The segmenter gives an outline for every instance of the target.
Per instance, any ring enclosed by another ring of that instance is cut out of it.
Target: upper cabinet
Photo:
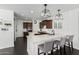
[[[52,20],[42,20],[44,21],[40,22],[40,28],[43,28],[45,25],[47,29],[52,29]]]
[[[32,32],[32,22],[23,22],[23,28],[27,29],[29,31],[27,32]]]

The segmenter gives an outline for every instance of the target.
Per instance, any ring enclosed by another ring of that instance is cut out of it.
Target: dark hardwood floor
[[[14,42],[14,47],[2,49],[0,49],[0,55],[28,55],[27,50],[27,39],[25,39],[21,37],[19,37],[18,39],[17,37],[15,44]],[[70,48],[66,47],[66,55],[79,55],[79,50],[75,49],[73,49],[73,53],[70,53],[69,49]],[[59,51],[52,53],[55,55],[60,55],[59,52]],[[50,53],[49,55],[51,55]]]
[[[28,54],[27,51],[27,39],[25,38],[20,37],[16,38],[16,41],[14,43],[14,47],[7,48],[3,49],[0,49],[0,55],[27,55]]]
[[[16,39],[14,51],[15,51],[15,54],[27,55],[27,38],[24,38],[20,37]]]

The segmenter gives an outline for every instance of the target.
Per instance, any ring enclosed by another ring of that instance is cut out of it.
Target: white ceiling
[[[40,13],[44,8],[45,7],[41,4],[0,4],[0,9],[2,9],[13,10],[18,18],[20,16],[25,17],[36,17],[40,15]],[[55,14],[57,9],[61,9],[62,12],[68,11],[74,9],[79,8],[79,4],[48,4],[47,8],[51,11],[52,15],[54,15]]]

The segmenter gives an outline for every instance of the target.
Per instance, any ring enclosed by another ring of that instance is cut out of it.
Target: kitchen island
[[[56,40],[60,40],[60,38],[66,36],[64,35],[51,35],[47,34],[41,35],[34,35],[33,33],[31,34],[27,37],[27,51],[29,55],[38,55],[38,45],[46,42]]]

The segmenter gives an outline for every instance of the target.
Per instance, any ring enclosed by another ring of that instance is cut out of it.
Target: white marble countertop
[[[45,34],[43,35],[30,35],[28,36],[33,43],[37,43],[45,41],[44,42],[46,41],[55,40],[61,40],[58,38],[66,36],[64,35],[51,35]]]

